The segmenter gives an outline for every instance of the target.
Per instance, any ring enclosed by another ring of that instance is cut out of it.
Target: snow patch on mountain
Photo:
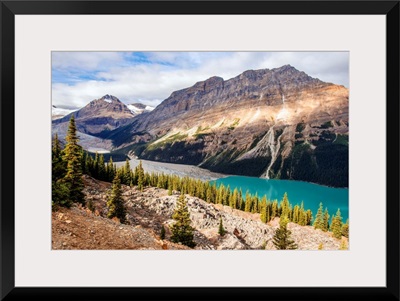
[[[136,115],[140,114],[144,112],[148,112],[153,110],[154,108],[154,107],[146,105],[140,104],[141,103],[136,103],[134,104],[128,104],[127,106],[130,111],[134,114]]]
[[[52,108],[52,115],[53,119],[58,119],[63,117],[77,110],[78,109],[71,109],[59,108],[53,105]]]

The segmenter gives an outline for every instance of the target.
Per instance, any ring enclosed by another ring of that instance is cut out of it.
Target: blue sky
[[[286,64],[290,64],[299,70],[324,81],[343,85],[349,88],[349,76],[348,72],[349,60],[349,52],[60,52],[52,52],[52,104],[58,107],[76,109],[84,106],[92,100],[97,99],[107,94],[114,95],[127,104],[138,102],[153,106],[157,105],[174,91],[191,86],[199,81],[205,80],[213,76],[220,76],[226,80],[236,76],[247,70],[252,69],[276,68]]]

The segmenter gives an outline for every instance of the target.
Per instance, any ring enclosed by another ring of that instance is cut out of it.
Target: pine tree
[[[226,232],[223,226],[222,217],[220,219],[219,228],[218,232],[220,236],[224,236]]]
[[[334,215],[332,219],[331,230],[335,238],[340,239],[342,236],[342,219],[340,211],[340,209],[338,209],[336,213],[336,215]]]
[[[273,219],[274,217],[278,216],[278,201],[276,200],[274,200],[272,204],[271,218]]]
[[[318,250],[323,250],[323,243],[320,243],[318,247]]]
[[[266,220],[267,224],[271,219],[270,206],[270,205],[271,204],[267,204],[266,211]]]
[[[66,138],[66,145],[64,151],[65,153],[63,158],[67,163],[67,171],[64,180],[69,190],[69,198],[72,202],[85,204],[83,191],[84,185],[82,177],[82,161],[81,155],[82,157],[81,146],[77,144],[79,140],[76,133],[76,127],[75,122],[74,115],[72,115],[70,121],[68,131]]]
[[[54,211],[58,206],[67,207],[67,208],[71,207],[72,203],[70,200],[70,194],[68,186],[65,183],[63,179],[57,179],[59,180],[52,181],[52,206]]]
[[[66,166],[66,161],[63,160],[63,154],[57,134],[55,134],[55,136],[53,140],[52,155],[52,181],[56,181],[65,177],[67,164]]]
[[[139,190],[142,191],[143,191],[145,180],[145,176],[144,171],[142,166],[142,162],[140,159],[139,164],[136,168],[137,179],[138,183],[137,185]]]
[[[312,216],[312,212],[309,208],[306,212],[306,225],[311,225]]]
[[[129,159],[126,159],[125,165],[124,168],[124,181],[126,185],[129,185],[130,184],[132,179],[131,178],[131,171]]]
[[[328,212],[328,210],[326,207],[323,217],[323,223],[324,225],[322,230],[326,232],[327,231],[329,230],[329,220],[330,216]]]
[[[280,226],[276,231],[273,237],[273,243],[278,250],[290,250],[297,249],[298,247],[290,237],[291,235],[291,231],[287,229],[287,225],[288,221],[287,218],[282,218],[280,221]]]
[[[98,172],[98,178],[101,180],[106,180],[105,163],[103,154],[101,154],[99,155]]]
[[[290,206],[289,201],[287,195],[287,193],[285,192],[282,200],[280,205],[281,209],[281,217],[289,218],[290,220],[289,215],[290,210],[289,208]]]
[[[347,219],[345,224],[343,224],[342,229],[342,234],[343,236],[348,238],[349,236],[349,220]]]
[[[173,193],[172,187],[173,187],[171,182],[169,179],[168,184],[168,194],[170,197]]]
[[[345,240],[343,240],[341,241],[340,250],[347,250],[348,248],[348,246]]]
[[[266,223],[267,221],[267,212],[268,208],[267,207],[266,197],[265,195],[262,199],[260,207],[262,208],[260,209],[261,213],[260,218],[263,223]]]
[[[110,218],[116,217],[120,220],[121,224],[126,222],[125,216],[126,214],[126,210],[123,203],[120,177],[117,174],[113,180],[111,193],[108,199],[107,204],[108,209],[109,209],[107,217]]]
[[[171,239],[173,242],[178,243],[179,242],[189,247],[194,248],[196,244],[193,240],[194,236],[193,231],[195,230],[191,226],[190,213],[189,213],[184,194],[181,194],[177,202],[176,208],[172,217],[176,222],[171,226],[171,230],[172,234]]]
[[[324,228],[324,221],[323,210],[323,206],[322,201],[319,206],[315,220],[313,224],[313,225],[315,229],[319,229],[323,230]]]
[[[251,212],[252,204],[252,200],[251,195],[248,190],[247,192],[246,190],[245,201],[245,211],[247,212]]]
[[[304,226],[307,224],[307,217],[306,213],[304,209],[304,203],[302,200],[301,205],[299,211],[299,219],[298,224]]]
[[[163,224],[160,232],[160,239],[162,240],[166,239],[165,238],[166,231],[164,226]]]
[[[299,223],[299,217],[300,207],[297,205],[295,205],[293,211],[293,217],[292,221],[295,223]]]

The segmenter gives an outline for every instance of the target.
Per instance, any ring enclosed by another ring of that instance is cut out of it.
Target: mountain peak
[[[297,69],[289,64],[285,64],[287,65],[284,65],[280,67],[272,69],[274,71],[287,71],[291,70],[294,71],[298,71]]]
[[[119,103],[119,99],[116,97],[112,95],[107,94],[105,95],[100,99],[109,103],[110,103],[114,101],[118,101]]]

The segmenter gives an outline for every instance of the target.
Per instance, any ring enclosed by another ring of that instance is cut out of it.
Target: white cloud
[[[129,62],[126,53],[94,53],[92,58],[89,51],[84,53],[58,53],[56,59],[53,53],[53,68],[60,69],[80,68],[86,72],[93,70],[93,77],[98,80],[82,80],[71,84],[59,83],[53,83],[53,104],[59,107],[75,108],[84,106],[89,102],[106,94],[114,95],[126,103],[141,102],[153,106],[157,105],[174,91],[188,87],[199,81],[207,79],[212,76],[221,76],[226,80],[250,69],[276,68],[286,64],[290,64],[299,70],[325,81],[348,86],[348,61],[349,57],[347,52],[230,52],[161,52],[145,53],[147,62],[137,63]]]
[[[68,52],[56,51],[52,53],[52,67],[54,68],[65,69],[69,68],[76,69],[84,69],[88,71],[93,70],[100,68],[106,68],[115,64],[123,61],[124,57],[122,52]]]

